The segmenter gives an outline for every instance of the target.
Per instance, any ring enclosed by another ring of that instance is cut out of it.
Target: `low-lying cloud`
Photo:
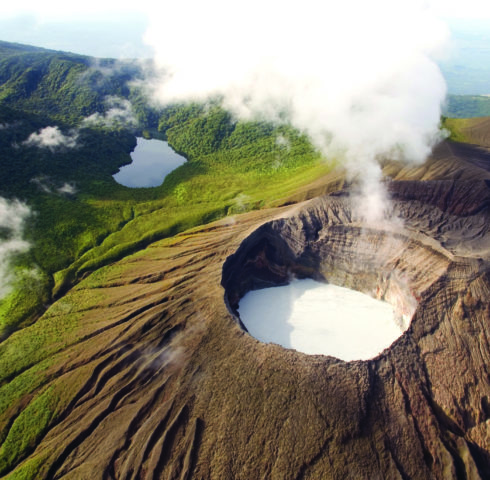
[[[56,189],[57,193],[61,194],[62,195],[72,195],[76,194],[77,190],[75,185],[73,183],[69,183],[65,182],[63,185]]]
[[[42,192],[50,194],[57,194],[65,196],[73,195],[77,193],[77,189],[74,183],[65,182],[61,184],[59,181],[55,181],[50,177],[46,175],[40,175],[31,179],[30,182],[36,185]]]
[[[24,224],[26,219],[30,215],[30,211],[27,205],[15,200],[10,202],[4,198],[0,197],[0,299],[4,298],[11,290],[15,278],[15,274],[12,268],[12,261],[16,255],[25,252],[29,249],[29,243],[23,239]]]
[[[84,119],[82,123],[83,126],[103,126],[109,128],[116,126],[122,126],[127,127],[136,126],[138,122],[133,110],[131,102],[129,100],[115,96],[107,96],[104,101],[106,108],[105,113],[95,113]]]
[[[7,130],[16,126],[16,124],[12,123],[0,123],[0,131],[3,130]],[[18,122],[17,123],[18,125]]]
[[[71,148],[77,147],[78,132],[75,129],[66,134],[62,133],[58,126],[49,126],[33,133],[22,143],[27,146],[34,146],[40,148],[47,148],[53,151],[60,147]]]
[[[155,52],[155,62],[161,73],[152,86],[155,97],[163,103],[187,100],[205,100],[212,96],[223,98],[223,105],[240,118],[288,122],[309,135],[313,142],[325,155],[342,159],[352,176],[360,180],[359,195],[370,197],[369,209],[373,211],[386,201],[386,195],[380,183],[381,173],[378,160],[388,157],[411,162],[422,162],[440,138],[439,125],[442,103],[446,94],[445,82],[433,58],[441,52],[448,37],[448,28],[433,15],[425,2],[400,0],[347,0],[343,2],[307,0],[300,2],[272,0],[265,2],[253,0],[230,3],[223,0],[198,1],[184,0],[166,5],[165,16],[153,15],[145,39]],[[185,36],[182,31],[182,18],[185,18]]]

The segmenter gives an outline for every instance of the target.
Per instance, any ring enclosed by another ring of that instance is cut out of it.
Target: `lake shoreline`
[[[137,145],[131,155],[132,162],[120,168],[119,170],[113,177],[117,183],[130,188],[146,188],[157,187],[161,185],[168,174],[186,162],[186,158],[174,151],[166,141],[155,139],[146,139],[142,137],[137,137]]]

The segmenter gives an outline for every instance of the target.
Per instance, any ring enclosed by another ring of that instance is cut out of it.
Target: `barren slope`
[[[25,449],[16,462],[18,474],[31,472],[31,478],[116,479],[346,479],[490,478],[490,232],[490,175],[487,151],[457,144],[442,144],[425,166],[410,169],[387,163],[394,211],[404,222],[396,230],[391,224],[365,225],[353,212],[345,190],[298,204],[244,214],[180,234],[92,274],[51,307],[35,325],[13,335],[1,346],[0,359],[16,353],[24,359],[22,370],[14,371],[3,361],[3,398],[15,398],[0,422],[5,442],[25,424],[37,420],[44,425],[33,439],[26,435]],[[314,277],[384,297],[414,316],[410,328],[394,345],[372,361],[345,362],[329,357],[307,355],[275,345],[260,343],[245,332],[233,312],[241,295],[252,288],[287,282],[291,275]],[[339,178],[326,179],[313,190],[335,190]],[[57,331],[57,342],[45,342],[43,331]],[[19,392],[20,384],[31,387]]]

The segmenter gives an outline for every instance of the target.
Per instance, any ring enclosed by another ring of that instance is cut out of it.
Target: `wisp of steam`
[[[205,101],[210,98],[223,98],[223,105],[239,119],[257,119],[280,123],[287,122],[308,135],[315,146],[327,157],[342,161],[357,188],[351,195],[355,217],[369,223],[388,222],[396,227],[399,221],[390,217],[389,200],[382,183],[381,160],[388,159],[419,163],[426,159],[435,143],[444,137],[440,131],[441,106],[446,96],[446,84],[434,59],[443,53],[449,35],[447,26],[431,12],[429,0],[372,0],[316,1],[252,0],[233,2],[221,0],[200,1],[185,0],[168,4],[162,17],[152,15],[145,41],[153,47],[158,75],[152,85],[153,95],[163,103],[178,101]],[[325,315],[312,315],[313,310],[323,312],[326,293],[321,289],[319,306],[308,299],[307,315],[300,314],[301,329],[295,328],[288,313],[284,329],[266,317],[264,303],[256,302],[259,311],[250,316],[261,323],[256,337],[262,339],[262,328],[271,328],[285,339],[263,337],[264,341],[274,341],[311,353],[329,353],[348,360],[373,357],[404,332],[395,323],[388,307],[387,320],[382,326],[375,322],[385,317],[372,306],[346,314],[339,306],[337,289],[333,294],[337,303],[329,309],[341,310],[339,322],[326,323]],[[351,331],[364,332],[363,328],[371,329],[369,335],[360,334],[360,345],[353,343],[354,334],[348,341],[340,341],[341,334],[349,333],[348,324]],[[281,301],[268,301],[274,310],[275,321]],[[338,344],[339,350],[331,350],[327,339]],[[240,306],[241,311],[248,308],[244,297]],[[351,300],[352,306],[359,307],[359,300]],[[320,349],[310,343],[316,341],[322,344]],[[303,330],[311,327],[312,322],[312,336]],[[302,308],[293,304],[289,309]]]
[[[440,138],[439,129],[441,106],[446,94],[445,82],[433,58],[441,52],[448,37],[448,30],[444,23],[435,17],[424,1],[386,0],[303,1],[253,0],[235,2],[183,0],[166,4],[165,15],[152,15],[145,39],[154,49],[156,63],[161,74],[152,85],[156,98],[165,103],[180,100],[205,100],[211,96],[222,96],[224,105],[239,118],[259,118],[277,122],[287,121],[310,136],[315,145],[326,155],[343,159],[351,175],[360,180],[360,194],[367,209],[363,216],[377,218],[385,201],[378,159],[386,157],[419,163],[426,158],[435,142]]]

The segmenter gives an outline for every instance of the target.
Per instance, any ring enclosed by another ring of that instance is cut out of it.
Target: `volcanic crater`
[[[251,212],[194,229],[161,241],[89,276],[49,308],[36,324],[9,338],[7,347],[16,352],[31,348],[36,354],[22,356],[21,370],[8,372],[9,378],[19,378],[44,369],[36,388],[57,393],[57,418],[47,421],[43,435],[35,440],[19,468],[28,468],[41,457],[38,478],[205,479],[407,479],[490,478],[490,200],[488,152],[465,146],[454,155],[454,144],[442,144],[425,165],[411,169],[392,162],[384,166],[392,203],[392,216],[400,221],[369,225],[353,213],[346,184],[334,173],[284,201],[282,206]],[[309,355],[258,341],[245,332],[236,313],[239,300],[249,290],[287,283],[292,277],[311,278],[349,287],[389,301],[411,322],[407,332],[373,360],[346,362],[324,355]],[[26,343],[45,328],[55,331],[66,317],[74,320],[54,344]],[[3,424],[7,429],[31,399],[28,392],[22,402],[11,407]]]
[[[386,301],[393,306],[396,321],[403,331],[407,329],[418,306],[423,310],[425,300],[424,293],[446,273],[454,258],[450,253],[436,247],[432,239],[409,227],[409,218],[381,221],[376,225],[369,225],[353,213],[350,199],[343,194],[319,199],[298,214],[264,224],[243,241],[236,253],[229,257],[224,265],[222,284],[225,289],[225,300],[242,328],[247,331],[238,314],[238,302],[248,291],[287,284],[293,279],[311,278],[315,280],[349,288]],[[393,205],[400,213],[404,211],[403,204]]]

